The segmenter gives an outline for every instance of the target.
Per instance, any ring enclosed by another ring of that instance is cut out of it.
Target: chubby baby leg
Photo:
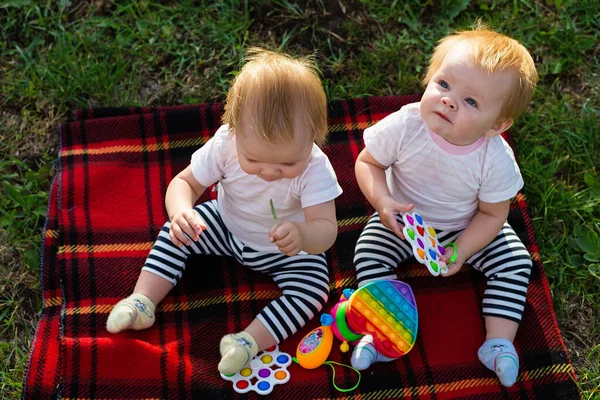
[[[168,293],[179,280],[185,267],[185,262],[189,255],[191,247],[185,248],[176,246],[169,238],[170,222],[166,222],[162,228],[155,243],[148,256],[140,274],[132,295],[122,300],[115,305],[108,317],[106,326],[109,333],[116,333],[128,329],[139,330],[149,328],[155,321],[154,313],[156,306]]]
[[[277,344],[293,334],[302,327],[321,310],[327,299],[327,292],[315,293],[314,297],[310,296],[304,299],[289,294],[289,290],[284,290],[284,295],[270,303],[260,314],[244,331],[234,334],[230,334],[223,337],[220,343],[221,360],[218,366],[219,371],[226,375],[236,373],[249,363],[258,352]]]
[[[154,313],[156,306],[170,291],[180,278],[185,267],[185,262],[191,252],[186,248],[180,248],[171,242],[169,235],[170,222],[167,222],[162,228],[154,245],[150,252],[133,291],[133,294],[117,303],[109,315],[106,326],[109,333],[116,333],[128,329],[139,330],[149,328],[155,321]]]
[[[401,239],[391,230],[382,224],[378,213],[374,213],[361,233],[355,248],[354,264],[357,274],[358,288],[369,283],[382,280],[390,280],[397,279],[396,265],[412,256],[412,250],[409,243]],[[365,335],[354,348],[351,358],[351,365],[358,370],[364,370],[370,367],[374,362],[387,362],[395,359],[389,358],[378,352],[373,343],[372,335]],[[398,214],[397,221],[402,224],[402,217]]]
[[[509,387],[515,383],[518,376],[519,366],[519,358],[513,343],[519,324],[511,320],[486,315],[485,320],[487,333],[486,340],[478,350],[478,356],[480,360],[485,366],[496,374],[504,386]]]
[[[169,234],[171,223],[166,222],[159,233],[156,241],[147,258],[132,295],[116,304],[109,316],[107,322],[107,330],[112,333],[116,333],[126,329],[132,329],[136,330],[148,328],[154,323],[154,312],[157,305],[180,280],[185,268],[185,262],[191,254],[210,254],[226,256],[232,256],[228,231],[222,229],[223,224],[217,209],[216,201],[211,201],[198,205],[195,209],[202,221],[210,221],[197,240],[185,246],[177,246],[171,240]],[[213,229],[214,224],[219,229]],[[218,242],[218,246],[211,245]],[[211,243],[210,247],[207,243]]]
[[[531,274],[532,264],[531,258],[526,248],[509,224],[506,222],[496,237],[491,243],[467,260],[474,268],[484,273],[487,278],[487,283],[482,306],[486,327],[486,340],[478,351],[479,360],[497,375],[504,386],[510,387],[515,383],[518,376],[519,364],[518,356],[513,342],[523,315],[526,303],[527,290]]]
[[[248,268],[268,273],[283,292],[282,296],[274,300],[262,310],[256,318],[244,331],[234,334],[227,335],[221,340],[220,349],[222,358],[218,367],[219,371],[224,374],[232,374],[240,370],[260,351],[279,343],[295,333],[319,313],[328,299],[329,289],[329,281],[328,270],[324,254],[314,255],[299,255],[291,257],[275,253],[248,252],[244,257],[244,263]]]
[[[516,382],[519,370],[519,359],[513,342],[516,335],[526,302],[526,293],[531,269],[527,269],[514,274],[488,279],[486,290],[484,294],[483,307],[486,329],[486,340],[479,349],[478,354],[480,361],[497,375],[503,385],[509,388]],[[522,264],[530,268],[530,261]]]

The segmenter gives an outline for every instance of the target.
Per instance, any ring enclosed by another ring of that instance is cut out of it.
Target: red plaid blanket
[[[265,276],[246,270],[231,259],[213,257],[191,258],[182,281],[157,309],[157,323],[149,330],[111,335],[104,328],[111,305],[131,293],[145,258],[167,216],[164,207],[164,196],[169,180],[189,163],[191,153],[205,142],[218,127],[223,104],[184,107],[81,110],[75,114],[75,120],[60,126],[60,149],[57,174],[53,182],[44,236],[42,276],[44,305],[25,377],[24,398],[232,398],[247,397],[233,392],[231,383],[221,379],[217,371],[219,339],[226,333],[239,331],[272,299],[280,295],[276,286]],[[544,274],[524,198],[521,192],[513,203],[509,220],[532,254],[534,266],[523,322],[515,343],[522,362],[518,383],[510,389],[502,387],[494,375],[477,361],[476,351],[484,339],[484,326],[480,311],[484,282],[482,275],[468,269],[448,279],[433,278],[422,265],[409,263],[399,268],[399,279],[412,285],[419,311],[419,333],[414,349],[406,356],[391,363],[379,363],[363,374],[360,387],[347,395],[335,391],[328,366],[308,371],[295,364],[290,366],[291,381],[275,387],[269,398],[306,399],[356,398],[369,399],[398,398],[499,398],[558,399],[579,398],[575,376],[553,314],[547,279]],[[327,256],[331,270],[331,304],[335,303],[343,288],[357,285],[352,261],[355,243],[372,210],[356,185],[353,169],[354,161],[362,147],[362,130],[404,105],[420,98],[415,96],[363,98],[329,104],[330,141],[324,150],[329,156],[344,192],[337,202],[339,237]],[[282,350],[294,355],[298,341],[319,322],[316,318],[306,328],[283,343]],[[336,382],[339,387],[351,387],[357,376],[348,369],[337,369]],[[349,353],[341,353],[336,344],[329,359],[349,363]]]

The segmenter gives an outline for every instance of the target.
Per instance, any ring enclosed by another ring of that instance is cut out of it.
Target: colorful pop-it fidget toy
[[[280,352],[277,345],[258,353],[251,361],[249,365],[237,373],[230,375],[220,374],[223,379],[233,382],[233,389],[239,393],[246,393],[250,391],[254,391],[261,395],[266,395],[272,392],[275,385],[287,383],[290,378],[290,374],[287,368],[292,362],[292,357],[286,353]]]
[[[409,285],[401,281],[392,280],[372,282],[358,289],[350,296],[346,310],[346,317],[353,330],[361,334],[372,334],[375,347],[385,356],[395,358],[402,356],[411,350],[415,342],[418,329],[418,316],[415,298]]]
[[[433,276],[437,276],[448,272],[447,265],[439,259],[445,254],[445,248],[439,242],[435,230],[426,224],[418,213],[407,213],[402,216],[405,225],[403,231],[405,238],[409,241],[412,246],[414,255],[417,261],[425,265]]]

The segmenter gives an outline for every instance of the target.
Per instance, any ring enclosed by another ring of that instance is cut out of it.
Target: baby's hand
[[[379,215],[380,219],[383,225],[394,232],[399,237],[404,241],[405,238],[402,232],[403,225],[398,222],[396,217],[400,213],[410,212],[414,208],[414,204],[406,205],[399,203],[389,196],[384,196],[374,205]]]
[[[275,243],[279,249],[281,253],[291,256],[298,254],[302,249],[302,238],[298,226],[293,222],[285,221],[279,224],[274,224],[269,231],[269,239],[271,243]]]
[[[457,246],[457,255],[456,260],[452,263],[450,263],[450,259],[454,253],[454,249],[450,246],[445,248],[445,254],[439,260],[447,264],[448,272],[446,273],[442,273],[442,276],[446,277],[451,276],[457,273],[462,267],[465,261],[461,254]]]
[[[172,219],[169,234],[171,241],[177,246],[185,245],[190,246],[191,242],[190,238],[196,241],[199,239],[199,235],[206,229],[206,224],[198,214],[198,213],[191,208],[187,208],[175,214]]]

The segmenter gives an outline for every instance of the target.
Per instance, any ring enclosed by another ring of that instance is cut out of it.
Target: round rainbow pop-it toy
[[[362,334],[372,334],[375,348],[387,357],[396,358],[410,352],[415,342],[418,329],[418,315],[414,295],[409,285],[403,282],[395,280],[372,282],[358,289],[350,296],[346,309],[346,317],[353,330]]]
[[[246,393],[250,391],[254,391],[261,395],[266,395],[272,392],[275,385],[287,383],[290,378],[290,374],[287,368],[292,362],[292,357],[286,353],[280,352],[277,345],[275,345],[257,354],[251,361],[248,367],[244,368],[237,373],[230,375],[220,374],[222,378],[233,383],[233,389],[239,393]]]
[[[445,254],[445,248],[439,242],[435,230],[426,224],[418,213],[407,213],[402,216],[405,225],[403,229],[404,236],[408,240],[412,247],[414,255],[417,261],[425,265],[432,275],[437,276],[448,272],[447,265],[439,259]]]

